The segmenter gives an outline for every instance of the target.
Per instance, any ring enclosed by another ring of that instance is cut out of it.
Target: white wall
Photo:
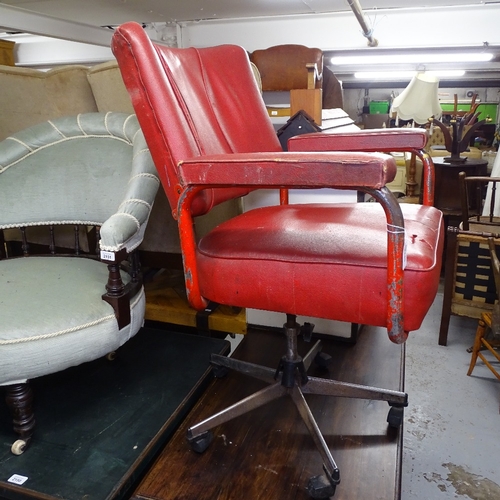
[[[347,10],[341,13],[246,19],[216,20],[183,23],[176,26],[153,23],[147,33],[154,39],[173,40],[181,47],[194,46],[200,47],[226,43],[239,44],[249,51],[284,43],[295,43],[318,47],[324,50],[367,48],[367,42],[353,13]],[[431,46],[482,45],[485,41],[492,45],[500,45],[500,3],[465,7],[447,7],[420,9],[364,10],[366,17],[374,30],[374,35],[381,48]],[[91,65],[114,58],[111,51],[105,44],[95,45],[23,35],[12,35],[11,39],[16,42],[16,61],[19,65],[46,68],[62,64],[78,63]],[[363,102],[364,89],[345,90],[344,108],[354,120],[358,119]],[[497,102],[499,98],[498,89],[478,89],[480,100]],[[385,100],[389,98],[392,88],[370,90],[370,99]],[[466,89],[459,89],[459,99]],[[65,30],[71,31],[71,26],[67,27],[62,23]]]
[[[114,59],[111,49],[107,47],[45,37],[35,36],[27,34],[16,34],[3,38],[15,42],[15,58],[16,64],[20,66],[33,67],[39,69],[50,68],[57,65],[72,64],[84,64],[91,65],[107,61]]]

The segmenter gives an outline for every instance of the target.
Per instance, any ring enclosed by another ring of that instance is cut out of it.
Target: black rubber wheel
[[[404,418],[404,408],[402,407],[396,407],[394,406],[390,408],[387,418],[387,421],[390,427],[394,428],[398,428],[402,425]]]
[[[335,494],[336,486],[329,481],[325,474],[316,476],[310,478],[307,487],[307,491],[311,498],[316,499],[329,499]]]
[[[317,353],[314,359],[315,364],[320,368],[326,370],[330,365],[332,361],[332,357],[328,354],[321,351]]]
[[[208,431],[193,438],[187,438],[193,451],[197,453],[202,453],[206,450],[213,440],[213,436],[212,432]]]

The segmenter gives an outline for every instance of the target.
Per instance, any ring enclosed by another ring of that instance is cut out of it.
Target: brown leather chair
[[[341,85],[332,72],[323,66],[323,52],[317,48],[310,48],[302,45],[292,44],[284,44],[254,51],[250,54],[250,58],[260,72],[263,92],[290,92],[290,108],[288,112],[291,117],[300,110],[305,111],[317,124],[321,124],[321,109],[326,108],[341,108],[343,105]],[[272,117],[273,110],[269,110]]]

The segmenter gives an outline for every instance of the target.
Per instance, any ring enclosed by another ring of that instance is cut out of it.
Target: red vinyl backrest
[[[112,48],[140,124],[143,131],[172,209],[177,209],[178,193],[176,187],[178,183],[177,165],[180,161],[203,155],[254,152],[280,151],[281,147],[267,112],[250,65],[246,51],[239,46],[229,45],[198,49],[194,48],[179,49],[168,47],[152,42],[138,23],[127,23],[117,28],[113,36]],[[222,201],[244,195],[249,190],[238,188],[204,190],[193,205],[193,215],[201,215]]]

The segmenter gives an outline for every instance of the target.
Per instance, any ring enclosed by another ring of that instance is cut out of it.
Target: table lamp
[[[396,113],[397,119],[408,120],[412,120],[419,124],[424,124],[428,122],[430,117],[440,118],[442,112],[438,96],[438,91],[439,79],[432,75],[423,72],[419,72],[414,76],[409,84],[400,95],[395,98],[391,107],[391,113]]]
[[[442,111],[439,101],[438,92],[439,79],[432,75],[422,72],[418,72],[399,96],[394,99],[391,108],[391,114],[396,113],[396,124],[400,119],[405,120],[413,120],[414,123],[425,124],[433,117],[441,117]],[[414,195],[417,184],[416,179],[416,158],[413,154],[408,168],[407,193],[411,198]]]

